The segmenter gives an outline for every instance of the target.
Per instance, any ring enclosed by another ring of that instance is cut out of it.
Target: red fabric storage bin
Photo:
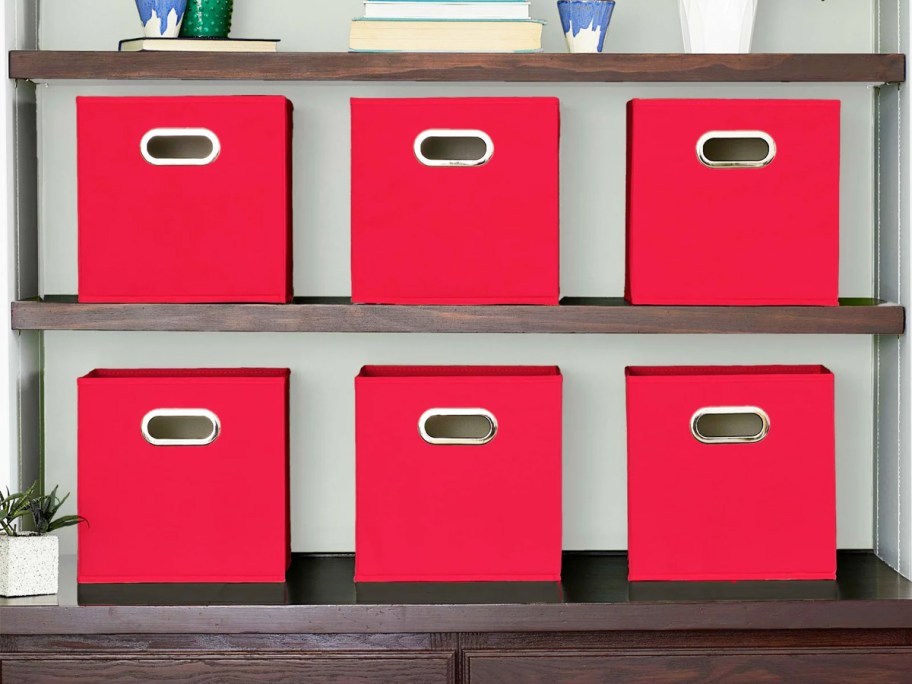
[[[79,300],[85,302],[251,302],[284,303],[292,299],[292,167],[291,163],[292,105],[286,98],[273,96],[202,97],[77,97],[79,244]]]
[[[487,581],[558,581],[560,576],[562,540],[561,473],[562,378],[557,367],[365,367],[356,380],[356,582]]]
[[[559,293],[559,100],[555,98],[469,98],[461,99],[352,99],[352,294],[354,303],[417,304],[558,304]],[[467,137],[473,142],[462,147]]]
[[[632,100],[628,106],[627,298],[632,304],[679,305],[838,305],[840,153],[840,101],[813,100]]]
[[[97,370],[78,380],[78,510],[89,521],[79,529],[78,578],[79,583],[283,583],[290,558],[288,478],[288,369]]]
[[[834,376],[823,366],[760,366],[627,368],[628,492],[630,580],[772,580],[835,579],[836,563]]]

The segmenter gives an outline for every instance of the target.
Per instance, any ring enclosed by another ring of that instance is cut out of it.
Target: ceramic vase
[[[59,542],[56,536],[25,535],[12,537],[0,533],[0,596],[11,597],[32,596],[54,594],[58,593]]]
[[[754,23],[758,0],[679,0],[680,13],[686,53],[750,53]]]
[[[188,0],[135,0],[144,28],[144,36],[152,38],[175,38],[179,36]]]
[[[602,53],[606,35],[615,4],[614,0],[558,0],[558,8],[569,51],[573,53]]]
[[[228,37],[231,27],[233,8],[233,0],[189,0],[185,19],[181,35],[186,37],[205,38],[219,38],[224,39]]]

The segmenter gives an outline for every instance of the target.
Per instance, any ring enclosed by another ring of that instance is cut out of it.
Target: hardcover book
[[[429,20],[366,19],[353,20],[350,39],[350,50],[355,51],[460,52],[486,52],[491,53],[540,51],[543,22],[535,20]]]
[[[119,41],[119,50],[123,52],[130,51],[162,51],[185,52],[241,52],[272,53],[277,52],[277,45],[279,40],[252,39],[164,38],[136,38]]]
[[[424,1],[380,0],[370,0],[365,3],[365,18],[437,19],[530,19],[530,3],[516,0],[500,1],[469,0],[429,2]]]

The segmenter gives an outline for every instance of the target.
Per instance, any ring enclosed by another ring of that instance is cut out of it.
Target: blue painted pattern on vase
[[[178,37],[186,10],[187,0],[135,0],[147,37]]]
[[[591,52],[602,53],[608,26],[610,22],[615,4],[614,0],[558,0],[558,9],[569,50],[574,53]]]

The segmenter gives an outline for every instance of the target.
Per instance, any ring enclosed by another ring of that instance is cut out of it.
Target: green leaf
[[[57,500],[57,493],[58,487],[55,487],[51,493],[47,498],[48,502],[47,514],[48,518],[53,518],[54,516],[69,496],[69,493],[64,496],[63,499]]]
[[[48,532],[82,523],[88,524],[87,520],[81,516],[75,515],[67,515],[56,519],[48,525]]]

